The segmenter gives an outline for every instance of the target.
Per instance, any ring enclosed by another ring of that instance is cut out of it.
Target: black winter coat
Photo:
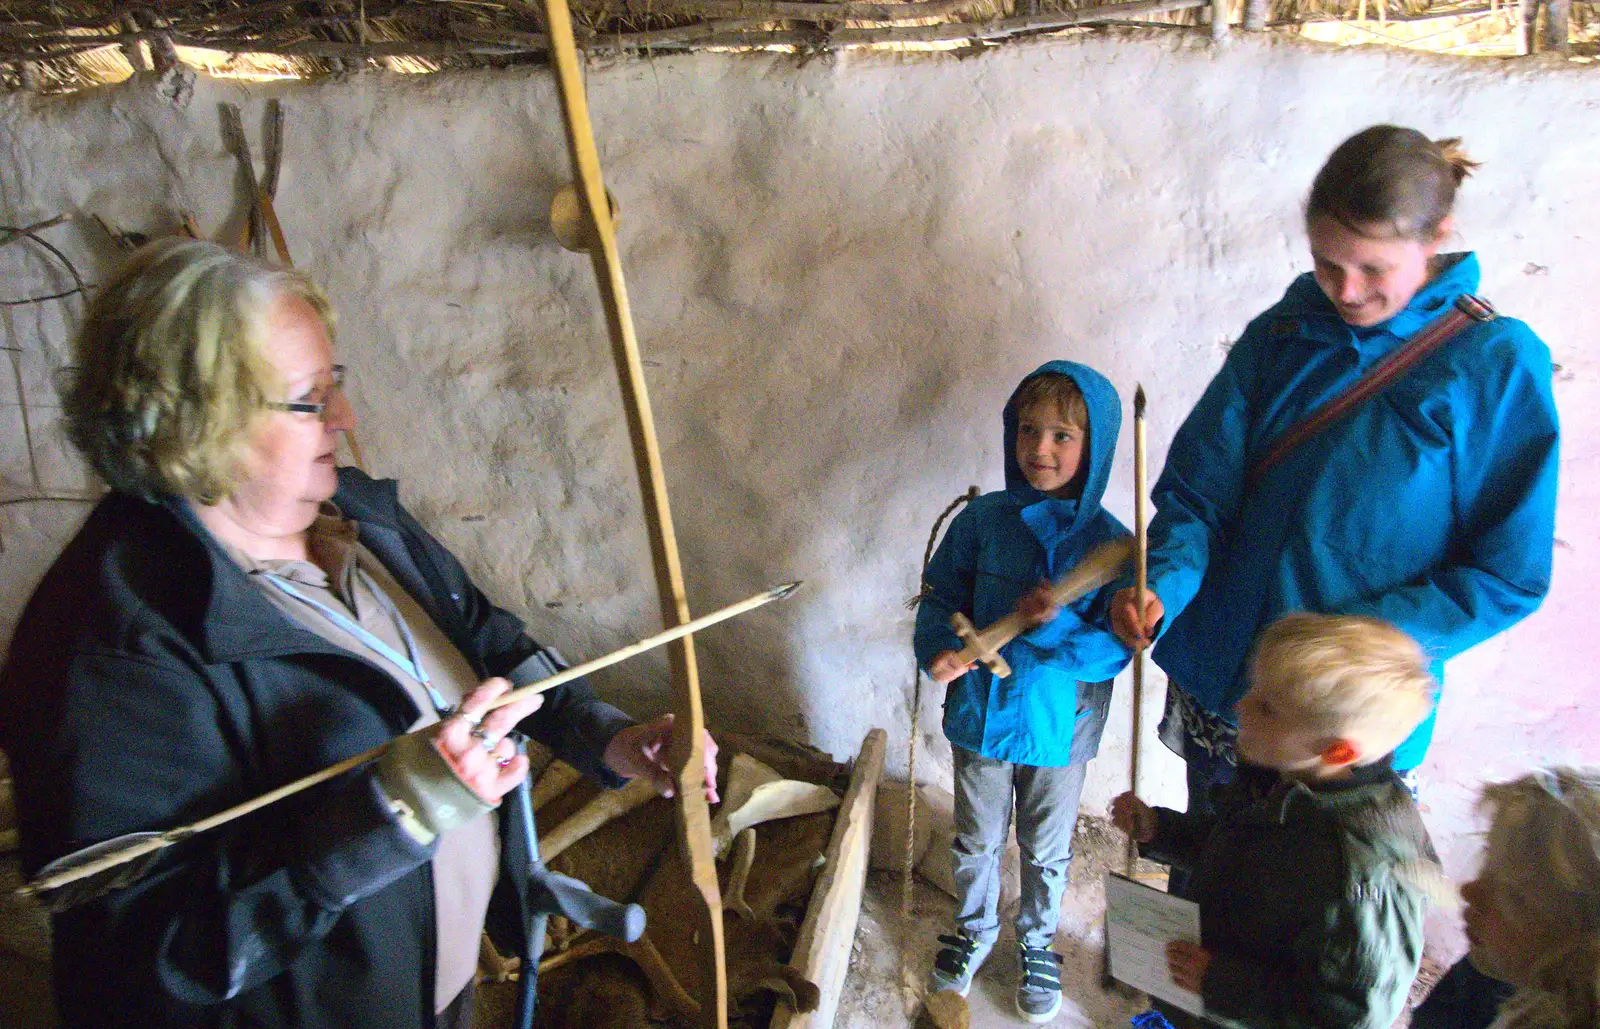
[[[135,831],[164,829],[200,819],[381,743],[406,730],[420,715],[404,689],[378,667],[294,624],[277,610],[179,501],[155,504],[115,492],[101,501],[45,577],[23,614],[0,678],[0,743],[14,764],[25,872],[84,846]],[[54,917],[54,974],[58,1006],[66,1027],[295,1027],[299,1029],[433,1029],[435,943],[431,854],[398,826],[368,767],[173,848],[158,869],[133,885]],[[481,675],[531,681],[551,673],[554,657],[525,635],[519,619],[489,603],[455,559],[399,505],[394,484],[344,469],[335,503],[360,526],[360,539],[431,616]],[[579,681],[549,692],[542,708],[519,727],[577,767],[616,783],[597,763],[612,734],[630,721]],[[490,911],[490,926],[525,926],[518,904],[528,865],[513,802],[502,803],[502,875]]]

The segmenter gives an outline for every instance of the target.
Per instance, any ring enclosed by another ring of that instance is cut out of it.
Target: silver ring
[[[499,742],[499,740],[491,737],[490,733],[480,725],[476,725],[470,730],[470,735],[479,742],[479,745],[487,752],[492,752]]]
[[[459,710],[454,714],[461,719],[476,732],[477,729],[483,720],[483,716],[469,713],[463,710]]]

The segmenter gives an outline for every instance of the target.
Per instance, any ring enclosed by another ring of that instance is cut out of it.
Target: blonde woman
[[[356,423],[334,355],[329,303],[310,281],[208,243],[167,241],[143,249],[99,294],[80,332],[64,407],[71,438],[111,489],[39,585],[21,620],[0,678],[0,743],[14,762],[26,871],[101,840],[189,823],[420,727],[422,745],[392,748],[382,761],[178,847],[152,875],[54,917],[55,994],[68,1029],[240,1026],[346,1029],[455,1029],[472,1025],[472,976],[485,923],[508,930],[501,943],[520,949],[527,923],[526,762],[508,736],[516,730],[547,743],[569,762],[612,785],[637,774],[670,783],[659,755],[671,717],[640,726],[577,682],[485,715],[487,704],[512,686],[551,675],[561,660],[480,592],[454,557],[400,506],[395,484],[334,466],[338,435]]]
[[[1413,1015],[1413,1029],[1481,1029],[1492,1024],[1497,1029],[1596,1029],[1600,1024],[1600,769],[1557,768],[1487,787],[1480,803],[1492,816],[1481,874],[1462,889],[1470,955],[1447,975]]]

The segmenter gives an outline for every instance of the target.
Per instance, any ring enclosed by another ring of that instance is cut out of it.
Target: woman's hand
[[[1169,941],[1166,950],[1170,975],[1175,985],[1194,993],[1202,993],[1203,980],[1212,960],[1212,953],[1197,944],[1184,941]]]
[[[1131,792],[1125,792],[1114,799],[1111,806],[1112,821],[1115,826],[1139,843],[1149,843],[1154,840],[1157,829],[1157,818],[1154,810]]]
[[[1030,630],[1053,620],[1059,612],[1052,588],[1048,583],[1043,583],[1018,600],[1014,610]]]
[[[671,797],[675,795],[676,784],[671,770],[666,761],[666,753],[675,719],[674,713],[667,713],[650,722],[633,725],[618,731],[606,747],[603,760],[606,767],[618,775],[630,779],[643,776],[652,780],[660,796]],[[705,794],[707,803],[716,803],[719,799],[716,788],[718,747],[710,734],[704,732]]]
[[[440,723],[433,744],[468,787],[487,804],[495,805],[525,778],[529,769],[527,757],[516,753],[514,745],[505,737],[517,724],[537,710],[543,703],[543,694],[534,694],[485,714],[490,704],[511,689],[510,682],[502,678],[490,678],[462,699],[460,711]]]
[[[947,650],[937,655],[929,664],[928,673],[931,679],[937,684],[946,684],[976,667],[975,663],[961,661],[957,651]]]
[[[1145,649],[1153,642],[1156,630],[1164,616],[1164,606],[1153,590],[1146,590],[1143,617],[1139,617],[1136,589],[1129,587],[1119,591],[1112,600],[1110,614],[1112,631],[1125,645],[1136,651]]]

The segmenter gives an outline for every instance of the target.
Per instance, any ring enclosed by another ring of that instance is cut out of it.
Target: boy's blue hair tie
[[[1160,1011],[1152,1009],[1152,1010],[1133,1016],[1131,1023],[1134,1029],[1173,1029],[1172,1025]]]

